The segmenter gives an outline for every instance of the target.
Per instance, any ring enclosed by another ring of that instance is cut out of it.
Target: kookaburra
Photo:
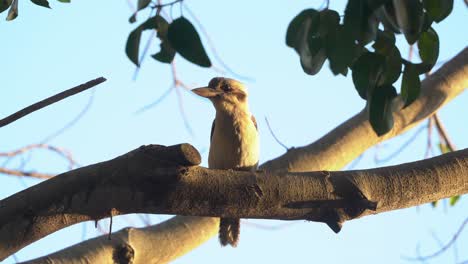
[[[211,131],[211,139],[208,162],[209,168],[220,169],[247,170],[256,170],[259,159],[259,141],[256,121],[254,117],[250,112],[248,106],[248,93],[246,87],[241,83],[233,79],[217,77],[212,79],[209,83],[208,87],[197,88],[192,90],[195,94],[209,99],[213,104],[216,110],[216,114]],[[222,246],[229,244],[234,247],[236,246],[239,238],[240,228],[240,219],[230,218],[220,218],[219,239]]]

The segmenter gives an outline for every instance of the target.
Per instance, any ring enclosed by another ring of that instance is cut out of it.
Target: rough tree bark
[[[366,170],[344,171],[290,172],[250,172],[227,170],[217,170],[194,166],[200,161],[198,152],[188,144],[165,147],[158,146],[145,146],[117,158],[64,173],[4,200],[0,212],[7,217],[0,221],[0,256],[4,256],[54,231],[88,219],[98,219],[111,215],[134,213],[151,213],[202,216],[211,216],[295,220],[303,219],[325,223],[337,233],[345,221],[368,215],[412,206],[452,196],[468,193],[468,149],[449,153],[435,158],[394,166]],[[135,263],[149,262],[140,255],[146,251],[139,247],[140,243],[120,243],[114,244],[113,259],[131,255]],[[179,151],[189,155],[187,159],[171,159],[169,154]],[[69,222],[57,222],[61,215],[68,215]],[[44,192],[54,194],[44,199]]]
[[[273,175],[275,170],[286,171],[303,171],[336,170],[341,168],[371,146],[384,140],[402,133],[434,113],[442,106],[463,91],[468,85],[468,49],[465,49],[435,73],[423,81],[422,94],[412,105],[404,109],[399,109],[394,112],[395,126],[393,130],[383,137],[377,137],[370,127],[363,112],[350,119],[313,144],[300,148],[292,149],[282,156],[265,164],[262,168],[268,171]],[[188,249],[193,248],[217,232],[217,221],[212,218],[191,218],[177,217],[173,220],[174,225],[159,225],[154,228],[158,232],[174,243],[179,243],[177,239],[185,239],[173,230],[184,226],[195,232],[197,227],[203,226],[204,237],[195,237],[191,240],[184,240]],[[166,262],[181,255],[181,252],[172,253],[173,248],[168,247],[164,249],[165,244],[158,244],[160,251],[151,256],[152,260],[158,259],[162,262]],[[68,225],[74,222],[90,220],[90,217],[81,215],[76,217],[66,214],[56,216],[53,223],[57,225]],[[458,179],[463,189],[453,189],[462,193],[466,192],[466,158],[466,153],[462,151],[462,162],[457,158],[454,166],[463,171],[464,178]],[[26,210],[22,217],[29,220],[16,223],[22,225],[27,230],[33,227],[30,220],[34,219],[33,224],[40,220],[37,216],[31,215],[31,210]],[[108,199],[101,204],[102,208],[113,208],[112,204],[119,200],[120,193],[108,192]],[[373,209],[373,202],[377,202],[377,210],[382,207],[381,201],[372,199],[362,186],[358,188],[367,199],[370,203],[367,208]],[[70,200],[63,196],[62,205],[68,205],[72,206],[76,199],[84,199],[87,194],[81,194]],[[306,208],[297,208],[292,211],[310,211],[313,203],[297,203],[292,205]],[[417,198],[407,205],[408,206],[432,200],[436,197],[427,196],[429,200]],[[120,212],[110,210],[101,214],[101,218]],[[93,254],[96,256],[105,251],[94,248]],[[439,181],[433,190],[437,190],[445,184]],[[314,179],[314,177],[305,177],[295,175],[296,179]],[[336,178],[340,173],[330,173],[329,179]],[[351,185],[357,184],[361,181],[356,178]],[[33,240],[41,234],[32,233]],[[229,215],[228,209],[219,214]],[[324,176],[317,174],[315,178],[328,178]],[[405,193],[411,196],[415,193],[409,191]],[[367,214],[370,210],[365,210],[362,215]],[[255,217],[246,213],[245,217]],[[81,257],[89,259],[89,254]],[[2,201],[0,208],[3,208],[4,201]],[[448,192],[443,195],[453,195]],[[15,250],[7,249],[10,253]],[[140,196],[134,199],[142,199]],[[421,183],[420,179],[415,181]],[[4,229],[4,224],[0,229]],[[194,225],[193,230],[190,225]],[[110,258],[105,258],[110,262]],[[17,194],[28,192],[24,191]],[[88,195],[89,200],[92,196]],[[106,254],[101,256],[110,256]]]

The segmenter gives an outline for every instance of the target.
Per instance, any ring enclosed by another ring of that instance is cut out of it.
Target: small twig
[[[133,79],[135,81],[139,72],[141,66],[151,45],[155,37],[156,31],[157,30],[152,30],[151,34],[146,43],[142,53],[139,59],[139,65],[137,66],[136,67],[134,72]],[[150,19],[153,14],[153,10],[152,10],[149,15],[148,19]],[[160,10],[159,8],[158,10]]]
[[[138,216],[145,226],[150,226],[151,224],[150,220],[147,214],[139,214]]]
[[[439,134],[442,138],[445,143],[449,149],[452,152],[456,150],[456,148],[455,146],[449,137],[447,132],[439,117],[436,112],[436,114],[433,115],[433,120],[434,118],[436,128]]]
[[[55,176],[56,175],[51,174],[39,173],[35,172],[31,172],[16,170],[12,170],[5,168],[1,168],[0,166],[0,173],[5,174],[16,176],[27,176],[35,178],[44,179],[49,179]]]
[[[434,123],[434,121],[432,117],[430,117],[429,119],[428,117],[428,122],[427,126],[428,132],[426,149],[425,158],[428,158],[432,152],[432,130]]]
[[[109,229],[108,236],[108,240],[111,240],[112,229],[113,223],[113,216],[112,211],[110,217]]]
[[[270,126],[269,122],[268,121],[267,117],[265,117],[265,120],[268,128],[273,137],[277,143],[283,147],[287,151],[290,149],[278,139]]]
[[[176,4],[177,3],[185,1],[183,0],[175,0],[175,1],[164,4],[156,4],[151,6],[151,8],[155,9],[159,9],[167,6],[171,6]]]
[[[433,258],[439,255],[448,249],[457,239],[463,230],[465,226],[468,222],[468,218],[466,218],[460,227],[449,242],[447,244],[437,251],[429,255],[417,257],[418,258],[404,257],[406,260],[415,261],[425,261],[425,260]]]
[[[408,57],[408,61],[410,61],[411,63],[413,55],[414,51],[414,47],[413,45],[409,45]]]
[[[31,113],[47,106],[54,103],[81,92],[93,87],[107,80],[103,76],[98,78],[90,81],[67,90],[52,96],[29,106],[15,113],[0,120],[0,128],[7,125]]]
[[[237,78],[242,80],[249,81],[254,80],[250,77],[241,75],[232,70],[224,61],[219,54],[210,36],[198,18],[187,6],[188,5],[184,5],[185,10],[186,10],[195,22],[197,26],[201,31],[207,41],[210,48],[215,58],[225,70]],[[215,67],[213,67],[215,71],[216,70],[220,70]]]
[[[193,138],[194,134],[184,110],[183,99],[182,95],[180,92],[179,88],[181,87],[187,90],[191,90],[190,89],[186,84],[179,80],[177,76],[177,72],[175,63],[174,59],[171,64],[171,69],[173,77],[173,88],[175,89],[178,101],[179,110],[182,116],[183,121],[185,127],[189,133]]]
[[[139,114],[148,110],[149,109],[150,109],[157,105],[161,102],[173,91],[173,87],[168,88],[163,94],[151,103],[143,107],[136,111],[135,112],[134,114]]]
[[[10,158],[24,153],[33,149],[46,149],[56,153],[68,160],[70,169],[71,169],[76,165],[77,165],[76,161],[74,160],[70,152],[64,149],[57,147],[45,144],[33,144],[26,146],[10,152],[0,152],[0,157],[8,157]]]
[[[132,12],[133,14],[136,10],[136,7],[135,6],[132,2],[131,0],[127,0],[127,4],[129,8],[134,12]]]
[[[179,110],[182,116],[182,117],[185,127],[189,133],[192,137],[194,136],[193,131],[191,127],[187,117],[185,111],[183,103],[183,98],[181,93],[180,92],[179,87],[181,86],[176,86],[174,87],[177,95]]]
[[[94,94],[95,90],[92,90],[92,91],[87,103],[81,111],[70,121],[62,127],[39,142],[42,144],[46,143],[60,135],[69,129],[77,123],[82,118],[83,118],[90,108],[93,103],[94,99]]]
[[[396,157],[398,155],[414,141],[425,128],[424,126],[421,126],[412,136],[395,151],[386,157],[384,158],[379,158],[377,154],[376,155],[374,159],[375,163],[378,164],[385,163]]]

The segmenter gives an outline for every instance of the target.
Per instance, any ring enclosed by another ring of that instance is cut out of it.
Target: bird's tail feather
[[[234,218],[221,218],[220,220],[219,235],[219,239],[222,246],[231,245],[232,247],[236,247],[239,239],[240,231],[240,219]]]

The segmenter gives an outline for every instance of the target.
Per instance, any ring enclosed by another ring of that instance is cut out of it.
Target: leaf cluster
[[[321,10],[307,9],[299,13],[289,24],[286,35],[286,45],[294,49],[298,54],[302,68],[306,74],[315,75],[322,69],[324,62],[328,59],[331,72],[336,75],[341,74],[346,76],[351,69],[355,88],[361,98],[366,100],[370,123],[377,134],[382,136],[393,128],[392,101],[398,95],[394,84],[403,74],[400,92],[406,108],[419,96],[421,84],[419,75],[429,72],[437,61],[439,53],[439,39],[437,33],[431,26],[433,22],[440,22],[449,15],[453,7],[453,0],[349,0],[344,11],[344,15],[342,19],[338,12],[330,9]],[[413,63],[402,58],[401,53],[395,42],[397,34],[403,34],[407,42],[411,45],[417,42],[421,63]]]
[[[126,45],[126,53],[129,59],[139,68],[141,60],[139,48],[140,46],[142,32],[146,30],[155,30],[157,33],[156,37],[160,39],[160,51],[150,56],[161,63],[171,63],[177,53],[189,61],[201,67],[211,67],[211,62],[204,48],[197,30],[189,20],[182,16],[174,20],[170,23],[162,16],[159,13],[151,17],[137,27],[129,34]],[[138,10],[148,7],[150,1],[139,1]],[[130,19],[132,23],[136,21],[134,14]]]

